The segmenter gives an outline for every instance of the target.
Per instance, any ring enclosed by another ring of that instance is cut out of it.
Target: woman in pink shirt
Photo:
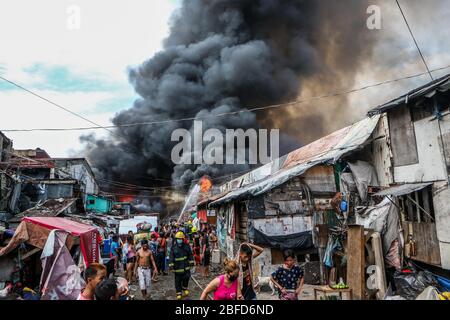
[[[134,242],[134,238],[131,236],[127,236],[125,247],[126,249],[126,277],[127,281],[131,283],[134,277],[134,272],[136,260],[136,250]]]
[[[225,273],[216,278],[210,282],[201,295],[200,300],[206,300],[209,294],[213,292],[213,300],[236,300],[238,295],[239,288],[237,279],[239,274],[239,268],[237,262],[233,260],[226,258],[224,262],[224,269]]]

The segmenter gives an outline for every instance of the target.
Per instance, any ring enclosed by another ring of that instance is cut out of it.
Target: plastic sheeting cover
[[[371,164],[367,162],[363,161],[357,161],[354,163],[348,163],[349,166],[354,178],[358,191],[360,197],[362,201],[365,201],[367,197],[367,192],[368,186],[379,186],[378,181],[375,170]]]
[[[309,249],[313,247],[312,232],[308,231],[293,234],[273,236],[269,236],[258,230],[254,228],[254,242],[261,245],[268,245],[273,248],[284,250],[289,249],[297,249],[304,250]]]
[[[364,213],[360,214],[361,213],[356,214],[356,224],[363,225],[365,228],[372,229],[382,235],[383,248],[383,252],[386,256],[390,248],[393,241],[398,238],[399,233],[398,228],[398,209],[387,196],[383,201],[376,206],[370,207],[367,208]]]

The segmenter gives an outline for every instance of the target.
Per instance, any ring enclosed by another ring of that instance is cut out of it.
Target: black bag
[[[429,286],[438,286],[437,280],[430,272],[426,271],[420,271],[411,273],[397,272],[394,276],[394,280],[396,288],[396,294],[401,296],[408,300],[415,300],[417,296],[425,290]]]

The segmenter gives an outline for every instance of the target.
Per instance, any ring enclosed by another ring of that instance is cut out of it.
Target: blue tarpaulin
[[[442,286],[446,291],[450,291],[450,280],[440,276],[436,275],[435,276],[440,286]]]

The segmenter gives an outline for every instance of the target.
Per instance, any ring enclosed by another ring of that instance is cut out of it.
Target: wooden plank
[[[405,105],[392,109],[388,116],[393,160],[394,166],[404,166],[418,163],[418,156],[416,140],[414,129],[414,126],[411,120],[411,116],[407,106]]]
[[[431,214],[431,210],[429,198],[428,188],[424,188],[422,191],[423,207],[425,210],[427,212]],[[423,214],[425,222],[429,223],[432,222],[430,218],[427,214]]]
[[[408,198],[406,201],[408,213],[407,215],[408,217],[408,221],[415,221],[414,216],[414,209],[413,204]]]
[[[280,264],[284,263],[283,253],[282,251],[278,249],[273,249],[272,247],[271,252],[271,260],[272,264]]]
[[[319,247],[324,248],[327,246],[328,238],[328,225],[324,224],[321,224],[317,225],[318,229],[318,233]]]
[[[248,223],[248,212],[245,205],[243,204],[239,207],[241,208],[240,213],[240,214],[236,216],[235,226],[235,230],[236,236],[240,242],[244,242],[248,241],[247,227]]]
[[[365,258],[364,254],[365,244],[364,227],[357,225],[352,225],[348,227],[347,248],[347,283],[349,287],[353,290],[353,295],[356,300],[360,300],[365,299]]]
[[[435,223],[429,223],[421,222],[423,223],[412,222],[413,238],[416,242],[417,254],[412,259],[433,265],[440,266],[441,264],[440,248],[438,239],[437,238],[436,227]],[[404,231],[404,235],[405,239],[408,239],[408,222],[403,222],[402,225]]]
[[[416,205],[420,203],[419,200],[419,195],[418,191],[414,191],[415,201],[417,204],[415,204],[416,213],[417,221],[420,222],[422,221],[421,216],[421,210],[418,205]]]

